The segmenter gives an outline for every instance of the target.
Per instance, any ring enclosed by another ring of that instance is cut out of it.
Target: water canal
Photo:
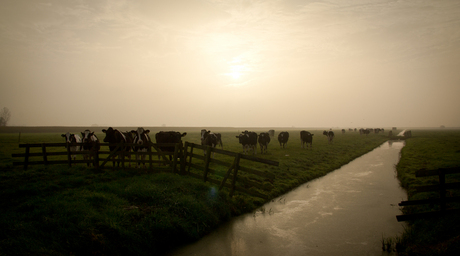
[[[395,175],[395,165],[399,160],[399,153],[405,142],[386,142],[376,149],[323,177],[307,183],[265,205],[255,213],[239,216],[196,243],[178,249],[170,255],[218,255],[227,256],[262,255],[266,256],[275,255],[291,256],[304,255],[389,255],[381,250],[382,236],[391,237],[401,234],[403,230],[403,223],[398,223],[395,216],[400,214],[398,203],[407,198],[405,191],[400,187]]]

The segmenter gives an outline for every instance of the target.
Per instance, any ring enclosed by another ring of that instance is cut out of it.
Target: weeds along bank
[[[161,254],[169,249],[200,238],[233,216],[252,211],[265,202],[261,199],[237,193],[233,198],[229,198],[225,189],[219,192],[213,185],[189,177],[166,173],[162,174],[149,174],[142,170],[132,171],[117,170],[101,171],[87,168],[83,165],[69,168],[65,166],[35,166],[26,171],[11,166],[11,153],[20,153],[18,146],[18,134],[8,134],[0,133],[1,147],[0,163],[2,167],[0,175],[1,201],[0,226],[3,232],[0,236],[0,254],[44,254],[62,255],[77,254],[125,255],[129,254],[144,255]],[[286,149],[281,149],[275,137],[269,144],[267,154],[256,156],[280,162],[280,167],[262,166],[262,170],[271,172],[276,175],[270,197],[272,198],[285,193],[305,182],[324,175],[381,145],[388,137],[382,134],[373,134],[362,136],[354,132],[341,133],[337,130],[333,144],[328,144],[327,139],[320,131],[309,130],[313,133],[313,149],[301,149],[299,131],[289,130],[290,136]],[[62,142],[60,135],[63,131],[58,133],[21,133],[20,143]],[[235,137],[239,131],[221,131],[225,150],[243,152]],[[183,140],[195,143],[200,143],[200,131],[175,130],[189,133]],[[101,131],[98,135],[103,140],[103,135]]]
[[[415,171],[422,169],[432,170],[440,168],[460,167],[460,130],[412,130],[412,138],[407,139],[405,147],[401,150],[401,159],[397,166],[398,179],[400,180],[401,184],[408,192],[408,200],[418,200],[439,197],[438,193],[434,192],[415,193],[414,186],[438,184],[438,177],[429,177],[415,178]],[[459,255],[460,249],[460,214],[450,215],[451,216],[429,219],[424,219],[408,222],[408,227],[402,235],[396,239],[397,243],[396,245],[400,255]],[[403,213],[415,213],[439,210],[439,205],[424,205],[416,207],[403,207]],[[459,174],[446,175],[446,183],[459,182],[460,178]],[[450,189],[447,196],[451,197],[460,195],[459,189]],[[449,203],[448,208],[460,209],[460,203]]]

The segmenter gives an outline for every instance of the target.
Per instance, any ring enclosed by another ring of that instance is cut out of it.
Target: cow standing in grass
[[[94,152],[99,151],[100,147],[99,142],[99,140],[95,134],[89,130],[84,130],[86,131],[82,132],[81,131],[83,147],[82,145],[83,151],[90,151],[90,153],[88,154],[84,154],[84,160],[91,160],[92,157]],[[90,164],[88,161],[87,166],[90,166]]]
[[[212,148],[214,148],[219,144],[220,136],[218,138],[217,134],[213,133],[211,133],[211,131],[206,130],[202,130],[201,135],[202,136],[201,140],[201,144],[204,146],[208,146]],[[203,149],[204,155],[206,155],[206,149]],[[214,151],[212,156],[213,158],[214,156]]]
[[[133,145],[133,151],[136,152],[148,152],[150,148],[151,140],[149,136],[150,130],[144,130],[144,128],[140,127],[136,130],[132,130],[131,132],[134,136],[133,137],[133,143],[137,145]],[[136,154],[137,167],[140,168],[141,165],[139,160],[143,161],[145,160],[146,156],[145,154],[140,155]],[[145,168],[145,161],[142,166]]]
[[[79,135],[77,134],[72,134],[69,132],[65,133],[67,134],[62,134],[61,137],[64,137],[67,144],[70,148],[70,151],[73,152],[81,151],[81,146],[79,145],[77,145],[77,143],[81,143],[82,141]],[[71,157],[71,159],[76,160],[76,154],[72,154]]]
[[[103,141],[107,143],[113,144],[124,143],[132,143],[132,136],[130,132],[126,132],[124,133],[118,130],[111,127],[107,128],[109,129],[104,129],[102,130],[106,135]],[[112,155],[113,152],[112,160],[113,158],[113,166],[115,166],[115,158],[117,154],[118,156],[117,166],[119,167],[121,159],[125,157],[123,156],[125,152],[129,153],[131,150],[131,146],[127,146],[119,147],[118,150],[116,145],[110,145],[109,148]],[[128,153],[127,157],[128,155],[129,160],[131,159],[130,155]],[[131,166],[130,162],[129,162],[129,166]]]
[[[327,137],[328,141],[328,143],[332,144],[333,143],[334,133],[333,131],[323,131],[323,135],[325,135]]]
[[[263,132],[258,135],[258,140],[261,151],[261,154],[267,153],[268,144],[270,143],[270,136],[268,132]]]
[[[242,144],[243,148],[243,153],[247,153],[250,149],[253,151],[253,154],[256,154],[257,146],[257,137],[258,139],[257,133],[248,131],[246,130],[241,134],[235,137],[239,139],[239,143]]]
[[[180,132],[172,131],[161,131],[155,134],[156,143],[159,144],[171,144],[169,143],[175,144],[179,143],[183,144],[181,138],[187,135],[187,133],[185,132],[181,134]],[[159,149],[166,152],[174,152],[175,148],[174,146],[159,146]],[[172,156],[170,154],[169,158],[171,162],[172,160]],[[160,158],[160,154],[158,157]]]
[[[282,148],[286,148],[285,147],[288,141],[289,137],[289,133],[287,132],[280,132],[278,136],[278,140],[280,144],[281,149]]]
[[[312,149],[312,139],[314,134],[312,134],[309,132],[304,130],[300,132],[301,146],[301,148],[304,148],[305,144],[306,144],[307,149],[309,144],[311,149]]]

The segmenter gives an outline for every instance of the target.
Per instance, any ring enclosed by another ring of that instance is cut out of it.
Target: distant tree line
[[[11,113],[7,107],[5,107],[1,110],[0,111],[0,126],[6,126],[9,120],[10,120],[11,114]]]

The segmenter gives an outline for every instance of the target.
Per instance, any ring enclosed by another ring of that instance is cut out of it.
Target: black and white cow
[[[312,139],[314,134],[311,133],[307,131],[304,130],[300,132],[301,146],[301,148],[305,148],[304,147],[306,143],[306,147],[308,148],[309,143],[312,150]]]
[[[204,146],[209,146],[213,148],[214,148],[219,144],[219,140],[221,140],[220,135],[218,138],[217,134],[213,133],[211,133],[211,131],[206,130],[202,130],[201,136],[201,144]],[[206,155],[206,151],[207,150],[203,149],[204,155]],[[213,158],[214,156],[214,151],[213,153]]]
[[[329,143],[332,143],[333,141],[334,136],[334,132],[332,131],[323,131],[323,136],[324,134],[327,138]]]
[[[243,148],[243,153],[247,153],[250,149],[253,151],[253,154],[256,154],[257,146],[257,133],[253,132],[245,131],[243,133],[235,137],[239,139],[239,143],[242,144]]]
[[[99,140],[95,134],[89,130],[85,130],[84,132],[81,132],[82,138],[82,144],[83,142],[82,149],[84,151],[88,151],[92,152],[88,154],[84,154],[84,160],[91,160],[92,156],[93,156],[92,153],[99,150],[100,148]],[[87,166],[90,166],[90,163],[87,163]]]
[[[107,128],[109,129],[104,129],[102,130],[106,135],[103,141],[107,143],[113,144],[122,143],[132,143],[132,136],[130,132],[122,132],[118,130],[111,127]],[[121,159],[123,158],[124,152],[128,152],[128,153],[132,150],[130,146],[125,146],[117,149],[117,145],[109,145],[109,147],[111,154],[114,153],[113,158],[113,166],[115,166],[115,158],[117,154],[118,156],[117,166],[121,165],[120,164]],[[131,158],[129,154],[126,155],[130,161]],[[129,161],[129,166],[132,166],[131,165]]]
[[[64,137],[67,144],[69,144],[70,150],[72,152],[81,151],[81,146],[79,145],[77,145],[77,143],[81,143],[82,141],[79,135],[77,134],[72,134],[69,132],[65,133],[67,134],[62,134],[61,137]],[[73,154],[71,155],[71,159],[76,160],[76,156],[77,155]]]
[[[187,135],[187,133],[185,132],[181,134],[180,132],[172,131],[161,131],[155,134],[156,143],[159,144],[173,144],[182,143],[182,142],[181,138]],[[169,152],[174,152],[175,148],[174,146],[159,146],[159,147],[162,151]],[[172,155],[169,156],[170,161],[172,161]]]
[[[267,153],[268,144],[270,143],[270,136],[269,132],[261,132],[258,136],[258,142],[261,150],[261,154]]]
[[[289,137],[289,133],[287,132],[280,132],[278,136],[278,140],[280,144],[280,145],[281,148],[285,148],[285,146],[288,141]]]
[[[149,136],[150,130],[144,130],[144,128],[140,127],[136,130],[132,130],[131,132],[133,136],[133,143],[135,144],[133,147],[133,151],[136,152],[149,152],[151,140]],[[137,167],[140,168],[140,161],[138,160],[145,160],[146,155],[144,154],[140,155],[136,154]],[[143,166],[145,169],[145,163],[144,161]]]

